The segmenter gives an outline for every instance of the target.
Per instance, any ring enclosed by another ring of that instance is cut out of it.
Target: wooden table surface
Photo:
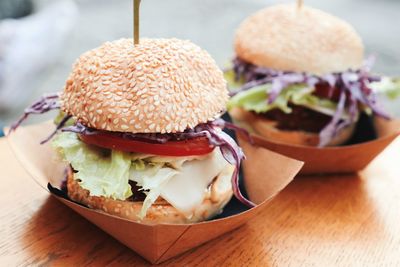
[[[267,206],[258,216],[240,228],[219,238],[164,263],[165,266],[240,266],[400,266],[400,139],[397,139],[386,151],[365,170],[357,175],[318,177],[298,177]],[[140,266],[148,264],[142,258],[57,201],[41,188],[24,172],[8,147],[6,141],[0,139],[0,165],[1,169],[0,204],[0,266],[55,266],[80,266],[84,265],[101,266],[106,264]]]

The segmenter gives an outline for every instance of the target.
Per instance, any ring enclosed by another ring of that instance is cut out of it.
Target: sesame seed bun
[[[148,133],[153,132],[168,133],[181,132],[187,129],[214,119],[224,111],[228,96],[227,85],[222,72],[208,53],[189,41],[174,39],[148,39],[142,38],[139,45],[133,45],[132,39],[123,39],[106,43],[99,47],[85,53],[77,60],[67,82],[61,97],[61,106],[64,112],[74,116],[77,120],[87,126],[102,130],[137,133]]]
[[[227,169],[222,172],[213,182],[206,193],[203,201],[193,212],[193,216],[189,218],[186,217],[166,201],[159,197],[157,200],[148,210],[145,218],[141,219],[139,217],[143,202],[137,201],[138,202],[129,201],[115,200],[110,198],[94,196],[90,196],[90,192],[79,185],[78,181],[74,179],[74,174],[70,168],[68,172],[67,182],[68,196],[73,200],[90,208],[102,211],[109,214],[130,220],[148,224],[172,223],[177,224],[193,223],[206,220],[220,213],[225,205],[229,202],[233,194],[232,190],[231,179],[234,169],[232,165],[227,165]]]
[[[230,111],[232,118],[239,124],[246,124],[247,128],[251,128],[251,130],[263,137],[271,141],[295,145],[310,146],[318,146],[320,141],[319,134],[304,131],[292,130],[281,130],[276,128],[277,122],[247,111],[239,108],[235,108]],[[346,143],[353,135],[355,128],[355,123],[342,129],[326,146],[337,146]]]
[[[283,4],[272,6],[261,10],[244,20],[237,30],[234,43],[236,54],[240,58],[255,65],[261,66],[284,71],[306,72],[318,75],[358,68],[362,65],[364,54],[362,40],[351,25],[344,21],[320,10],[304,6],[299,9],[296,4]]]

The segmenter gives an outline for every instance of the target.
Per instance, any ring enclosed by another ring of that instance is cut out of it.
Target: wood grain
[[[168,261],[160,266],[186,266],[190,265],[215,266],[400,266],[400,139],[397,139],[388,149],[365,170],[357,175],[320,177],[298,177],[283,191],[271,203],[259,216],[237,230]],[[147,264],[142,258],[51,197],[26,174],[15,159],[4,140],[0,140],[0,162],[1,172],[0,203],[0,266],[84,266],[121,265],[142,266]]]

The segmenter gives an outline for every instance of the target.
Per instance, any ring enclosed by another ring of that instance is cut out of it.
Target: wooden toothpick
[[[303,0],[297,0],[297,6],[299,10],[303,5]]]
[[[134,0],[134,34],[133,32],[134,38],[134,45],[139,44],[139,14],[140,4],[141,0]]]

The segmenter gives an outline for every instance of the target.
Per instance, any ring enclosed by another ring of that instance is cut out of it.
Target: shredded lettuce
[[[274,108],[278,105],[273,102],[270,106],[267,102],[267,89],[271,85],[261,85],[240,93],[232,97],[229,101],[227,106],[228,110],[229,110],[235,107],[241,107],[245,109],[250,111],[254,111],[258,113],[265,112]],[[286,107],[282,108],[287,112],[289,112]]]
[[[312,94],[314,89],[304,84],[296,85],[292,85],[284,89],[278,96],[274,102],[268,104],[268,94],[271,90],[272,86],[271,84],[263,84],[265,85],[260,85],[239,93],[232,97],[228,103],[228,109],[231,109],[235,107],[240,107],[250,111],[254,111],[258,113],[266,112],[277,108],[286,113],[293,112],[288,103],[293,103],[293,104],[306,107],[324,114],[332,116],[335,112],[337,108],[337,103],[327,99],[322,99]]]
[[[233,90],[237,89],[241,87],[245,84],[245,81],[242,76],[242,78],[238,80],[236,78],[236,74],[233,68],[231,66],[224,71],[224,77],[227,82],[228,82],[229,90]]]
[[[67,115],[67,114],[62,111],[59,111],[59,112],[53,121],[55,125],[59,125]],[[65,122],[64,122],[63,126],[71,126],[75,124],[75,120],[71,117]]]
[[[371,83],[371,86],[375,92],[379,94],[381,93],[385,94],[388,98],[392,100],[397,99],[400,95],[400,77],[399,79],[386,77],[384,77],[380,80],[382,81]]]
[[[350,69],[344,72],[330,73],[325,75],[319,76],[303,72],[283,71],[255,65],[236,57],[232,62],[233,64],[234,79],[244,79],[244,85],[230,93],[235,95],[262,85],[271,84],[271,88],[267,93],[267,99],[268,103],[274,103],[283,91],[293,85],[306,84],[308,88],[315,88],[316,85],[321,84],[328,85],[331,90],[338,90],[341,96],[343,95],[344,108],[339,108],[340,104],[336,104],[337,108],[333,114],[330,122],[320,133],[320,141],[319,146],[329,143],[327,139],[322,137],[333,138],[345,124],[349,125],[356,122],[358,119],[360,111],[368,110],[372,113],[386,119],[390,119],[390,115],[385,111],[377,97],[375,90],[371,87],[371,83],[380,81],[381,77],[371,74],[371,69],[374,62],[374,57],[369,57],[359,69],[354,70]],[[306,101],[302,105],[316,110],[316,105],[310,105],[309,101]],[[322,107],[317,111],[326,113],[329,109]],[[325,133],[328,128],[330,133]]]
[[[171,157],[162,157],[158,156],[124,152],[113,150],[107,150],[88,145],[80,141],[75,133],[68,132],[64,132],[57,135],[52,142],[53,147],[57,150],[62,158],[72,166],[76,173],[76,178],[80,180],[79,183],[82,188],[89,190],[92,196],[102,196],[122,200],[129,198],[132,194],[131,188],[129,184],[129,180],[135,181],[138,185],[142,187],[146,195],[140,214],[141,218],[145,217],[148,209],[156,200],[159,196],[163,187],[173,176],[177,174],[182,165],[185,161],[194,159],[200,157],[187,157],[183,158]]]
[[[61,133],[54,138],[52,145],[57,149],[64,160],[71,164],[74,170],[79,172],[75,175],[80,181],[80,185],[85,189],[89,190],[92,196],[103,196],[117,199],[124,200],[132,195],[131,189],[129,183],[129,171],[131,164],[131,160],[128,153],[112,150],[111,152],[95,147],[87,145],[80,141],[75,133]]]

